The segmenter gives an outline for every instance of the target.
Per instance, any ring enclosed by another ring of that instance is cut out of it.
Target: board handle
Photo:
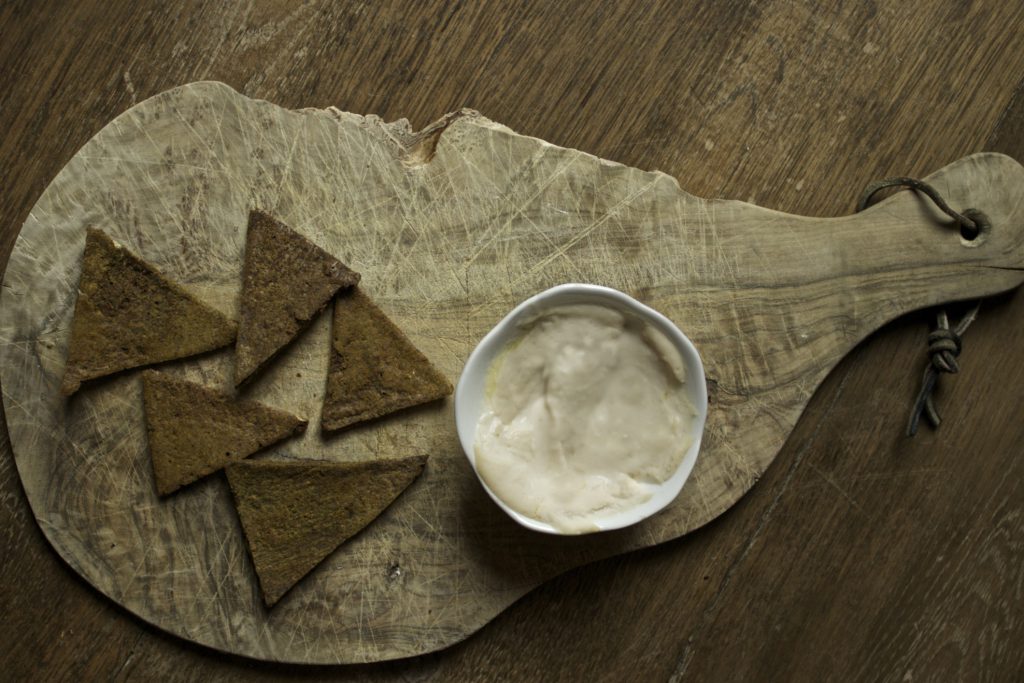
[[[1024,166],[1008,156],[995,153],[979,153],[961,159],[924,178],[954,211],[962,213],[972,210],[982,212],[988,220],[976,235],[964,234],[959,225],[923,193],[911,191],[898,192],[859,213],[843,218],[843,232],[851,247],[851,256],[865,262],[857,264],[870,271],[869,264],[914,275],[903,292],[913,308],[987,296],[1011,289],[1024,282]]]
[[[754,251],[761,249],[773,255],[771,272],[776,286],[787,281],[805,283],[803,295],[813,295],[816,289],[826,290],[844,321],[844,336],[853,344],[890,321],[911,311],[951,302],[980,298],[1011,290],[1024,282],[1024,166],[1006,155],[981,152],[959,160],[924,178],[956,212],[975,209],[987,215],[988,223],[972,240],[961,235],[960,226],[921,192],[899,191],[860,212],[837,218],[808,218],[773,212],[778,229],[756,231]],[[760,267],[763,272],[765,259],[760,258]],[[758,267],[751,262],[751,273]]]

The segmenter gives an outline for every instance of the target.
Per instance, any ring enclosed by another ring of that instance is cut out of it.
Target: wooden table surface
[[[6,262],[19,228],[44,188],[77,149],[114,116],[143,98],[184,82],[211,78],[287,107],[328,106],[426,125],[447,112],[468,105],[520,132],[643,168],[664,170],[698,196],[738,198],[796,214],[848,214],[865,184],[886,175],[923,175],[969,153],[988,149],[1024,159],[1024,4],[999,2],[682,2],[313,2],[181,3],[25,0],[0,5],[0,83],[0,264]],[[70,571],[43,540],[21,490],[5,429],[0,432],[0,610],[4,616],[0,670],[19,679],[247,680],[283,678],[385,680],[1020,680],[1024,672],[1024,419],[1024,294],[1009,294],[984,303],[980,319],[966,334],[960,375],[942,377],[937,400],[946,422],[909,440],[901,433],[924,366],[929,313],[912,314],[874,334],[843,361],[818,391],[782,452],[750,494],[716,522],[683,539],[571,571],[530,594],[473,637],[445,651],[409,660],[356,667],[306,668],[263,664],[218,654],[165,635],[121,610]]]

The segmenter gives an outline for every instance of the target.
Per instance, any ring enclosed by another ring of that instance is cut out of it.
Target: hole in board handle
[[[961,245],[969,247],[977,247],[984,243],[992,227],[991,223],[986,214],[981,211],[974,209],[965,209],[962,214],[974,224],[971,226],[960,224]]]

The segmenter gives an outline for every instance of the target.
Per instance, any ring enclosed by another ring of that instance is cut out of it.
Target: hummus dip
[[[484,410],[476,426],[474,455],[477,470],[491,491],[514,511],[550,524],[562,533],[583,533],[599,530],[593,519],[642,505],[677,470],[693,439],[687,428],[694,413],[684,394],[683,359],[665,335],[639,319],[599,304],[555,307],[523,325],[523,334],[492,363],[487,380]]]

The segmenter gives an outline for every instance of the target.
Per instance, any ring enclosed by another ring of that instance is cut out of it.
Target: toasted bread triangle
[[[88,228],[79,289],[72,323],[68,357],[61,388],[63,395],[70,395],[78,390],[82,382],[133,368],[194,355],[229,345],[235,339],[236,325],[222,314],[201,302],[152,266],[118,245],[101,230]]]
[[[323,431],[333,431],[402,409],[443,398],[453,391],[452,385],[412,343],[390,319],[358,287],[338,296],[335,303],[329,368],[321,424]]]
[[[302,331],[327,304],[338,290],[356,284],[360,276],[325,251],[281,222],[260,211],[252,211],[249,216],[243,275],[240,322],[236,347],[235,384],[240,386],[266,365]]]
[[[143,392],[149,447],[158,494],[163,496],[214,472],[233,462],[247,457],[279,441],[304,431],[307,421],[290,414],[254,401],[234,400],[233,395],[151,370],[143,373]]]
[[[266,605],[271,606],[340,545],[365,527],[386,509],[420,474],[426,462],[426,455],[405,458],[349,463],[314,461],[243,461],[227,466],[226,473]]]

